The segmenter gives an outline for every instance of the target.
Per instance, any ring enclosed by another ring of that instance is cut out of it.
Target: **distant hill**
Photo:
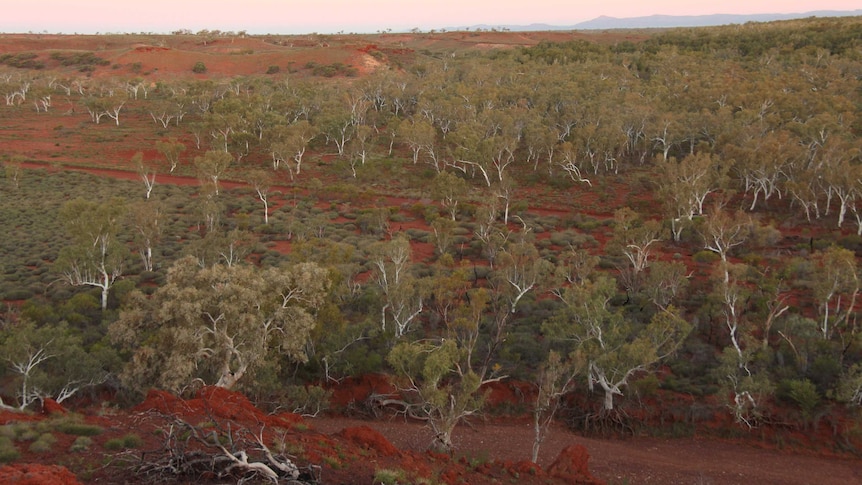
[[[813,17],[829,17],[858,16],[862,15],[862,9],[853,11],[816,11],[803,13],[785,14],[769,14],[747,15],[720,14],[696,16],[680,16],[658,15],[628,18],[618,18],[602,16],[595,19],[577,24],[570,28],[577,30],[594,30],[617,29],[690,27],[712,26],[734,24],[741,24],[749,22],[765,22]]]
[[[491,30],[528,31],[567,30],[600,30],[656,28],[693,27],[713,26],[753,22],[765,22],[813,17],[831,17],[862,16],[862,10],[846,11],[831,11],[825,10],[801,13],[781,14],[755,14],[749,15],[721,14],[693,16],[654,15],[641,17],[621,18],[603,16],[587,21],[572,25],[565,26],[545,24],[513,25],[491,25],[483,24],[466,27],[455,28],[450,30]]]

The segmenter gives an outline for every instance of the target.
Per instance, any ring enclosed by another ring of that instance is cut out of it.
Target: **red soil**
[[[24,463],[22,464],[14,464],[0,467],[0,483],[8,485],[79,485],[81,484],[74,475],[69,470],[62,466],[52,465],[44,465],[36,463]]]

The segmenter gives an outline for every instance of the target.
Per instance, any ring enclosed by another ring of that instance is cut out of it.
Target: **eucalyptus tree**
[[[64,223],[71,243],[61,249],[55,265],[67,283],[74,286],[91,286],[101,289],[101,307],[104,311],[107,307],[109,291],[123,272],[129,251],[126,245],[118,239],[126,209],[125,202],[121,199],[114,199],[100,204],[79,198],[68,202],[60,209],[59,216]]]
[[[87,387],[95,386],[105,382],[109,375],[95,354],[85,348],[81,334],[65,323],[37,325],[31,321],[24,319],[17,324],[0,329],[0,351],[13,374],[6,379],[6,384],[16,386],[17,406],[6,404],[0,397],[0,409],[17,410],[22,411],[34,404],[40,404],[48,397],[61,404]],[[8,390],[6,395],[13,395]]]
[[[130,205],[128,214],[134,234],[134,242],[145,271],[154,271],[154,248],[161,240],[163,234],[165,218],[161,203],[157,201],[139,201]]]
[[[846,329],[855,318],[853,314],[860,289],[860,281],[858,265],[854,253],[844,248],[831,247],[826,250],[813,255],[813,272],[811,281],[813,296],[818,306],[819,319],[818,326],[823,340],[831,339],[835,332]]]
[[[533,164],[534,171],[538,169],[540,163],[543,159],[547,165],[548,174],[552,175],[554,157],[558,144],[558,139],[553,127],[547,125],[538,112],[538,110],[531,110],[530,115],[524,127],[523,136],[523,142],[525,146],[527,162]]]
[[[746,242],[750,235],[753,222],[744,212],[740,211],[730,213],[720,208],[716,208],[707,214],[700,233],[704,241],[704,249],[719,254],[724,271],[724,283],[729,282],[730,274],[728,259],[730,251]]]
[[[152,191],[155,185],[156,177],[156,170],[148,163],[144,161],[143,154],[142,152],[136,152],[133,156],[131,160],[132,165],[135,167],[137,175],[143,182],[146,190],[144,198],[149,199]]]
[[[306,120],[300,120],[288,126],[287,131],[287,138],[285,142],[290,149],[295,167],[296,174],[300,175],[304,155],[310,142],[319,135],[319,131],[311,124]]]
[[[316,323],[316,313],[329,291],[330,282],[326,270],[313,263],[263,269],[243,264],[229,266],[217,264],[202,269],[195,259],[187,257],[179,260],[169,270],[166,283],[150,297],[136,291],[131,295],[118,320],[109,327],[112,340],[133,354],[121,377],[132,389],[143,390],[152,385],[178,391],[196,379],[221,387],[232,388],[240,382],[253,386],[250,380],[263,365],[272,365],[283,357],[293,362],[304,362],[307,358],[305,346]]]
[[[614,215],[614,227],[613,236],[608,245],[608,250],[622,254],[630,265],[631,273],[625,285],[630,291],[639,291],[642,281],[643,275],[650,263],[650,257],[657,243],[661,242],[666,236],[662,227],[658,221],[649,219],[645,220],[638,214],[628,207],[625,207],[616,211]],[[620,270],[623,275],[630,274],[626,271]]]
[[[852,141],[842,137],[830,137],[825,145],[818,153],[816,159],[822,168],[818,172],[823,181],[823,187],[826,192],[826,203],[825,214],[828,215],[833,197],[837,197],[839,203],[837,227],[842,227],[848,210],[852,210],[854,203],[862,188],[859,181],[862,180],[862,166],[858,162],[862,147],[858,141]]]
[[[432,183],[431,192],[433,197],[440,200],[441,204],[450,217],[452,221],[455,221],[459,206],[468,193],[468,185],[464,179],[450,172],[443,171],[437,174]]]
[[[481,391],[483,385],[502,380],[501,367],[494,363],[496,351],[505,336],[505,329],[485,329],[487,322],[485,315],[491,305],[492,297],[485,288],[469,289],[454,309],[455,318],[445,326],[443,338],[399,342],[389,353],[387,360],[396,372],[396,384],[409,400],[408,404],[411,414],[425,419],[434,434],[431,449],[451,454],[454,450],[453,432],[457,425],[465,419],[480,412],[484,404],[484,395]],[[483,354],[480,348],[480,335],[484,330],[488,335],[488,351]]]
[[[614,410],[614,397],[623,395],[623,389],[634,376],[649,371],[657,364],[673,355],[691,330],[691,326],[681,315],[680,311],[671,306],[655,313],[648,322],[639,322],[624,314],[621,308],[614,308],[610,302],[616,292],[616,283],[612,277],[601,275],[582,283],[564,288],[558,293],[564,305],[559,312],[543,324],[543,332],[572,350],[579,359],[583,360],[586,370],[588,387],[592,391],[595,385],[600,386],[604,396],[602,410],[606,413]]]
[[[537,391],[533,407],[533,427],[534,439],[531,454],[531,461],[536,464],[541,445],[545,439],[556,414],[562,403],[562,398],[574,389],[576,384],[576,379],[584,370],[584,363],[578,359],[576,355],[565,357],[556,351],[551,350],[538,372],[535,383]]]
[[[761,195],[765,204],[774,195],[780,199],[792,165],[800,163],[804,159],[806,152],[795,136],[785,130],[768,132],[764,137],[755,138],[743,146],[734,148],[729,151],[736,161],[735,168],[742,182],[746,194],[751,194],[752,200],[749,210],[754,210]]]
[[[436,132],[434,127],[428,122],[423,119],[415,119],[401,123],[399,129],[399,136],[410,149],[412,153],[412,159],[414,165],[418,162],[421,151],[433,146],[436,138]],[[440,169],[438,166],[437,170],[439,173]]]
[[[212,104],[211,109],[203,114],[203,122],[206,129],[213,141],[213,147],[228,153],[231,145],[232,138],[237,134],[247,130],[248,121],[245,115],[247,110],[244,101],[237,96],[228,96],[215,100]]]
[[[233,161],[233,156],[226,151],[216,150],[209,150],[202,156],[195,157],[194,164],[199,178],[212,188],[214,195],[219,195],[219,182]]]
[[[703,215],[705,201],[709,195],[725,187],[727,183],[730,164],[724,163],[717,157],[707,152],[697,152],[686,156],[681,161],[673,157],[666,159],[659,157],[655,161],[659,175],[658,180],[660,197],[664,204],[666,213],[670,216],[673,239],[679,241],[683,231],[696,215]]]
[[[4,173],[6,178],[13,186],[17,190],[20,186],[20,181],[22,177],[22,157],[18,156],[14,156],[3,163]]]
[[[273,182],[271,173],[267,171],[256,169],[248,172],[246,179],[255,191],[259,199],[264,204],[264,224],[268,224],[269,220],[269,193]]]
[[[395,337],[400,338],[411,330],[413,325],[423,310],[426,299],[425,292],[416,277],[411,274],[412,259],[412,251],[409,241],[403,237],[398,237],[389,241],[375,243],[370,250],[369,259],[373,269],[373,278],[382,292],[384,304],[381,309],[381,329],[386,332],[388,319],[391,319]]]
[[[508,302],[509,313],[514,314],[521,299],[531,291],[540,292],[553,270],[553,265],[545,259],[539,256],[539,252],[533,243],[527,240],[519,242],[511,242],[504,247],[497,258],[497,264],[494,271],[491,284],[494,289],[501,293],[503,298]]]
[[[174,138],[170,138],[164,141],[157,141],[155,145],[157,151],[165,157],[170,166],[170,171],[172,174],[179,164],[179,157],[186,149],[186,145]]]

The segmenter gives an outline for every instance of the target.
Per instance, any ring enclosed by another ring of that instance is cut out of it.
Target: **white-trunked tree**
[[[100,204],[79,198],[66,203],[61,209],[60,217],[65,223],[71,243],[60,251],[56,264],[65,281],[74,286],[93,286],[101,289],[101,310],[107,309],[109,291],[117,279],[121,276],[129,254],[129,248],[117,239],[126,210],[123,199],[116,199]]]
[[[250,265],[238,264],[230,266],[218,264],[201,268],[195,258],[187,257],[175,263],[169,271],[166,283],[150,297],[135,291],[117,321],[109,328],[112,340],[134,351],[123,377],[134,389],[154,385],[176,391],[197,378],[207,383],[230,389],[265,364],[269,366],[283,355],[292,361],[302,362],[306,360],[306,344],[316,321],[315,313],[329,291],[330,281],[326,270],[314,263],[300,263],[292,266],[262,269]]]

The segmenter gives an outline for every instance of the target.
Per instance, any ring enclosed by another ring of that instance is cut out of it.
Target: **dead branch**
[[[145,476],[154,481],[200,480],[206,477],[231,478],[240,483],[248,480],[263,481],[276,484],[283,483],[295,485],[320,483],[315,477],[313,466],[302,470],[286,455],[273,453],[265,443],[263,426],[256,435],[243,428],[233,430],[230,421],[224,425],[215,421],[210,429],[193,425],[180,418],[160,415],[167,422],[163,428],[164,441],[160,449],[141,452],[140,458],[133,463],[133,469],[139,476]]]

